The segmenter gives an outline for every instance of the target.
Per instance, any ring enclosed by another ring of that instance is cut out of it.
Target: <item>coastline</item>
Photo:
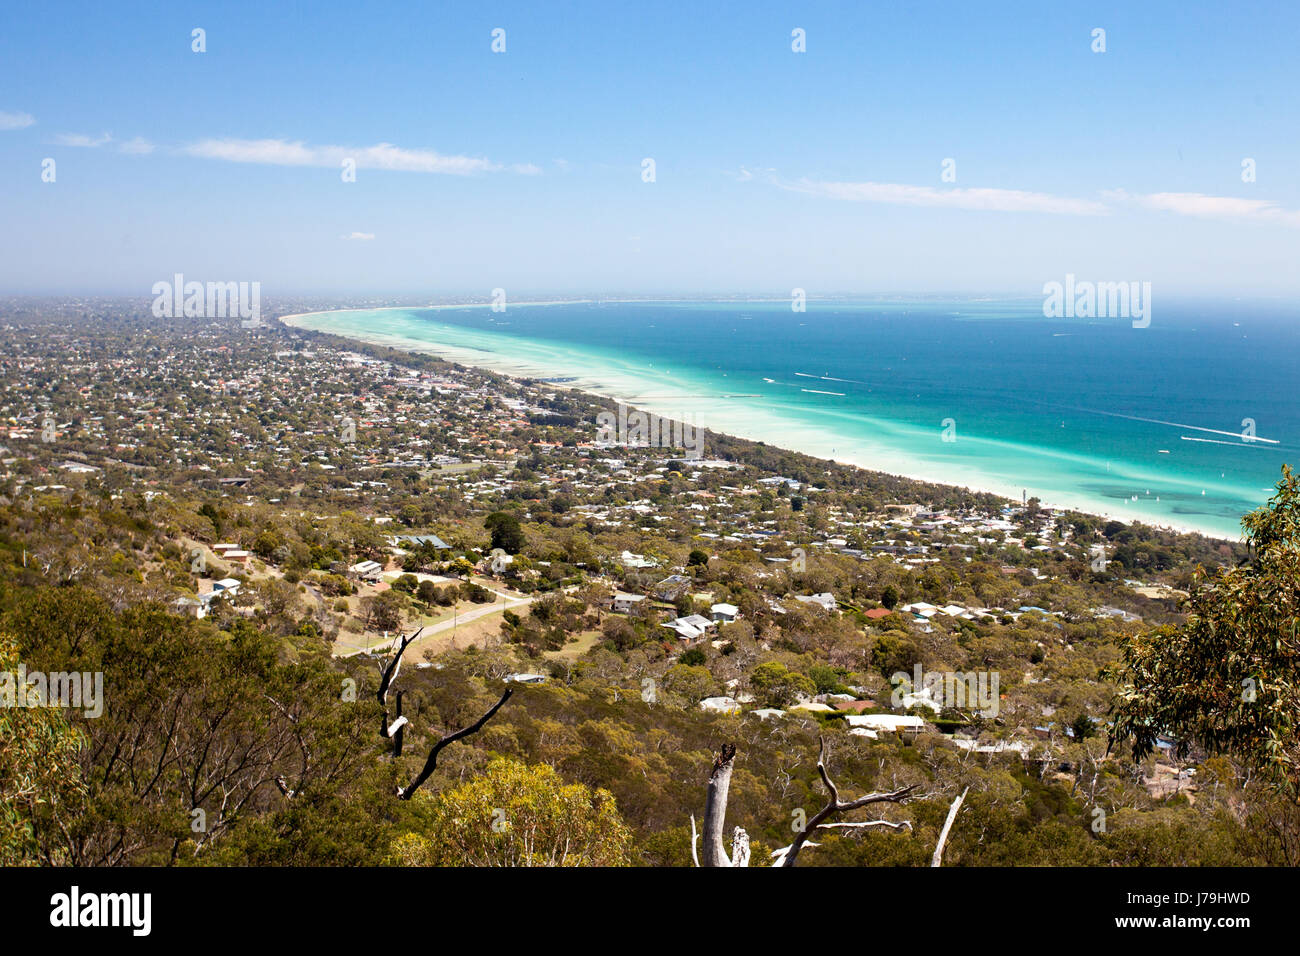
[[[382,334],[363,335],[352,329],[345,333],[316,328],[301,320],[319,316],[361,311],[372,312],[422,310],[453,310],[491,307],[491,302],[424,306],[398,306],[359,310],[355,308],[324,310],[276,317],[286,327],[320,332],[359,343],[436,356],[454,364],[485,370],[510,378],[541,378],[547,372],[522,360],[513,360],[494,353],[438,343],[414,342],[404,338],[396,342]],[[894,465],[866,462],[853,455],[828,454],[814,442],[789,442],[790,435],[808,436],[811,430],[793,421],[788,434],[773,434],[769,427],[758,433],[734,424],[718,426],[702,420],[691,424],[727,435],[828,461],[915,481],[998,496],[1018,505],[1022,489],[993,486],[935,474],[913,461],[904,462],[895,455]],[[1061,511],[1072,511],[1130,524],[1134,522],[1179,533],[1198,534],[1211,539],[1231,542],[1242,539],[1240,533],[1234,538],[1216,529],[1128,514],[1092,504],[1081,505],[1037,495],[1043,507]],[[579,373],[562,385],[601,399],[634,405],[667,419],[682,418],[680,410],[675,411],[660,402],[615,394],[610,387]],[[511,303],[511,306],[553,306],[596,302],[593,298],[568,300]],[[691,301],[673,300],[609,299],[604,302]]]

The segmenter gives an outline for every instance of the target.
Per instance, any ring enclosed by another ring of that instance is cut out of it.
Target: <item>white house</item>
[[[637,554],[626,550],[621,553],[621,562],[624,567],[636,569],[645,568],[649,568],[657,566],[657,562],[643,555]]]
[[[902,607],[902,611],[911,613],[918,617],[928,619],[941,612],[939,607],[924,602],[916,602]]]
[[[684,617],[680,617],[661,625],[676,632],[681,639],[688,641],[694,641],[704,636],[708,628],[713,627],[715,623],[697,614],[693,614]]]
[[[182,597],[173,602],[179,613],[192,616],[197,619],[201,619],[205,618],[209,610],[210,602],[196,599]]]
[[[699,705],[702,710],[713,713],[739,713],[741,709],[740,705],[734,698],[726,696],[712,697],[701,700]]]
[[[238,592],[242,582],[234,578],[225,578],[213,583],[213,593],[226,591],[230,597],[235,596]]]
[[[902,695],[901,700],[901,709],[910,709],[916,707],[925,707],[933,711],[936,715],[942,712],[942,705],[933,699],[933,688],[925,687],[919,691]]]
[[[510,682],[526,684],[543,684],[548,679],[545,675],[526,673],[515,673],[508,675],[504,678],[505,682]]]
[[[383,565],[371,560],[360,562],[349,567],[349,572],[361,578],[368,580],[376,580],[381,576],[383,569]]]
[[[828,592],[823,592],[811,595],[796,595],[795,599],[803,603],[810,603],[815,604],[828,611],[834,611],[836,608],[836,603],[832,593]]]
[[[895,732],[911,736],[918,734],[924,727],[924,720],[917,716],[885,714],[863,714],[845,716],[846,723],[852,728],[859,728],[881,732]]]
[[[710,609],[710,614],[714,622],[730,623],[735,621],[739,613],[737,607],[728,603],[714,603]]]
[[[630,613],[647,599],[642,595],[638,595],[622,592],[615,592],[611,600],[611,607],[614,612],[626,614]]]

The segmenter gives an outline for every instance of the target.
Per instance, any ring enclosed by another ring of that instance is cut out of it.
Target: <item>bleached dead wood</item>
[[[704,818],[703,867],[731,867],[733,863],[724,846],[723,831],[730,783],[736,752],[734,744],[724,743],[714,760],[708,783]]]
[[[809,819],[803,830],[797,834],[792,843],[773,865],[787,867],[796,865],[798,854],[816,830],[829,828],[827,822],[830,817],[876,803],[887,802],[900,803],[905,801],[914,789],[915,785],[900,788],[893,791],[871,793],[850,801],[840,801],[838,790],[825,767],[825,740],[821,737],[819,744],[818,770],[829,795],[826,805]],[[902,824],[893,824],[886,821],[869,821],[871,825],[885,824],[895,829],[901,828]]]
[[[395,638],[392,646],[396,648],[396,652],[382,670],[380,683],[376,695],[382,711],[380,734],[386,739],[399,734],[395,742],[394,756],[400,756],[401,748],[400,730],[407,723],[401,716],[401,693],[397,695],[395,720],[390,724],[387,701],[387,695],[400,672],[403,655],[408,646],[419,637],[424,628],[421,627],[408,637],[399,636]]]
[[[952,803],[937,842],[932,858],[931,867],[940,867],[944,848],[952,825],[968,791],[968,786]]]

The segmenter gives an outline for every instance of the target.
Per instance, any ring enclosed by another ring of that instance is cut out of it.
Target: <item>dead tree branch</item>
[[[398,797],[407,801],[434,771],[440,751],[450,744],[477,733],[495,714],[513,694],[512,688],[506,688],[500,699],[472,725],[443,737],[433,745],[422,771],[409,786],[398,790]]]
[[[840,801],[838,790],[827,771],[825,764],[825,740],[821,737],[819,745],[818,771],[829,795],[826,805],[809,820],[774,866],[793,867],[800,851],[818,828],[827,828],[826,821],[832,816],[854,810],[871,804],[885,802],[900,803],[906,801],[917,785],[913,785],[886,792],[874,792],[850,801]],[[884,824],[897,829],[902,825]],[[872,821],[874,825],[886,821]]]
[[[737,750],[734,744],[724,743],[714,760],[708,783],[704,820],[703,867],[730,867],[734,864],[726,851],[723,839],[723,829],[728,800],[729,786]]]
[[[968,786],[952,803],[937,842],[932,858],[931,864],[932,868],[941,866],[943,850],[956,816],[961,807],[969,788]]]

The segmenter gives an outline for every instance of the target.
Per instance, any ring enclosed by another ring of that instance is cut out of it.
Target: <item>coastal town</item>
[[[129,304],[92,301],[6,308],[0,470],[7,577],[33,585],[89,589],[113,608],[154,605],[199,624],[208,641],[250,624],[292,647],[311,642],[358,681],[397,651],[423,681],[450,667],[527,689],[530,720],[555,723],[554,740],[583,736],[592,714],[552,712],[573,696],[638,711],[649,735],[659,713],[703,736],[741,734],[768,747],[831,732],[861,762],[877,747],[894,776],[919,773],[911,753],[930,765],[996,768],[1013,759],[1019,786],[1059,788],[1081,813],[1130,811],[1136,821],[1170,801],[1199,802],[1204,754],[1179,755],[1177,739],[1161,736],[1152,757],[1137,763],[1108,748],[1109,667],[1121,640],[1178,621],[1198,565],[1226,565],[1242,557],[1240,545],[873,473],[706,432],[705,457],[686,457],[679,448],[611,442],[595,425],[604,401],[546,381],[522,380],[300,330],[149,318]],[[638,800],[617,773],[587,774],[631,810]],[[658,825],[639,817],[633,827],[648,835]]]

